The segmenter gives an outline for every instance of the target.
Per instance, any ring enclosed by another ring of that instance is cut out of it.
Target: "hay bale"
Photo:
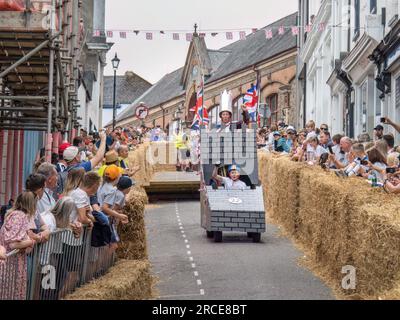
[[[306,259],[302,262],[314,271],[333,288],[338,296],[356,299],[382,298],[396,296],[400,291],[395,288],[400,288],[400,218],[398,214],[400,207],[400,200],[398,196],[385,194],[380,188],[373,189],[365,180],[356,178],[346,179],[339,179],[331,172],[327,172],[319,168],[293,162],[287,158],[260,154],[260,175],[265,191],[266,207],[273,220],[282,226],[286,232],[306,254]],[[342,267],[348,265],[355,266],[357,274],[356,290],[343,290],[340,285],[343,278]]]
[[[140,170],[134,175],[134,179],[139,186],[145,185],[149,183],[154,172],[153,166],[148,162],[146,157],[150,144],[151,143],[147,142],[142,144],[134,151],[129,153],[128,159],[131,167],[139,166]]]
[[[149,202],[145,192],[142,188],[134,187],[128,196],[126,204],[123,213],[129,217],[129,223],[124,225],[119,224],[118,231],[121,241],[118,246],[117,253],[118,257],[122,259],[127,259],[140,260],[148,258],[146,240],[146,234],[144,217],[145,211],[145,205]]]
[[[106,275],[89,283],[79,288],[73,293],[67,296],[64,300],[140,300],[152,298],[153,279],[150,273],[150,265],[148,261],[120,260],[109,271]]]

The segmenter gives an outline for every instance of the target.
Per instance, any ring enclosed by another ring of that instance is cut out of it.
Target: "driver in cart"
[[[225,177],[218,175],[218,169],[221,165],[215,165],[213,173],[212,178],[219,182],[223,184],[226,190],[242,190],[247,188],[246,184],[242,181],[240,179],[240,167],[236,165],[232,165],[228,167],[228,176],[230,177]]]

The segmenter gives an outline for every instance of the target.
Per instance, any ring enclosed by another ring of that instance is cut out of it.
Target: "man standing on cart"
[[[248,125],[250,119],[249,114],[245,105],[244,104],[241,106],[243,121],[233,123],[232,120],[233,113],[232,112],[232,97],[230,91],[229,93],[225,90],[221,97],[221,110],[219,114],[220,120],[221,118],[221,123],[217,127],[217,132],[229,132],[236,129],[242,129],[243,124]]]

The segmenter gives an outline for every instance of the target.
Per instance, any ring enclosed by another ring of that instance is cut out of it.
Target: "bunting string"
[[[224,38],[229,41],[234,40],[245,40],[249,35],[254,34],[261,30],[265,31],[265,38],[268,40],[287,34],[294,36],[298,36],[302,33],[322,32],[329,28],[344,28],[349,29],[349,26],[333,25],[326,25],[323,23],[318,24],[311,24],[303,26],[291,25],[293,26],[276,26],[259,29],[255,28],[210,30],[206,30],[198,31],[198,35],[202,38],[219,36]],[[93,30],[93,36],[101,36],[112,39],[113,38],[127,39],[129,34],[135,37],[143,37],[147,40],[154,40],[156,35],[176,41],[183,40],[188,41],[192,41],[193,35],[193,31],[185,30],[140,30],[136,29],[130,30],[106,29],[108,30]]]

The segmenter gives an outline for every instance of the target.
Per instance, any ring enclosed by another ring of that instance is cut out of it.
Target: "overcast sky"
[[[200,1],[180,0],[147,0],[143,1],[121,0],[106,0],[106,29],[125,30],[188,30],[193,31],[194,22],[199,25],[199,33],[203,30],[247,29],[264,27],[270,23],[297,11],[297,0],[254,0],[247,2],[240,2],[229,0],[204,0]],[[127,39],[120,39],[118,34],[114,34],[114,38],[107,41],[115,43],[107,57],[108,64],[105,71],[106,76],[113,74],[111,60],[116,52],[121,61],[117,74],[123,74],[129,70],[134,72],[152,83],[156,82],[164,75],[175,70],[184,65],[189,44],[184,37],[184,32],[180,34],[181,40],[177,41],[172,40],[172,35],[166,32],[166,35],[154,34],[153,40],[146,40],[143,32],[138,35],[127,33]],[[208,49],[218,49],[235,41],[226,41],[224,32],[214,37],[207,35],[205,39]],[[234,32],[234,40],[238,40],[238,34]]]

